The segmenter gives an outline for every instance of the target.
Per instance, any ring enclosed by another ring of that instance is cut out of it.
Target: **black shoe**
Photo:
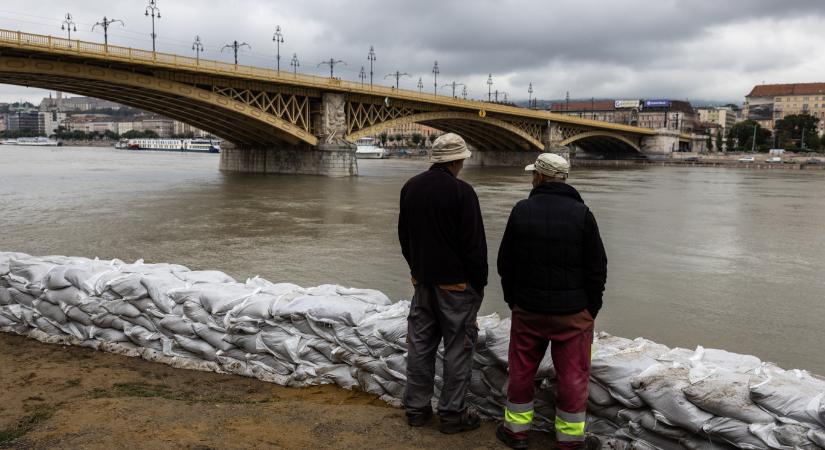
[[[510,448],[515,449],[522,450],[528,448],[528,439],[517,439],[508,434],[504,428],[504,424],[499,424],[496,429],[495,434],[499,441],[500,441]]]
[[[479,416],[474,412],[468,409],[463,412],[464,413],[453,415],[442,415],[440,418],[440,422],[439,431],[445,434],[453,434],[465,431],[469,431],[479,428],[481,422]]]
[[[408,425],[414,427],[420,427],[428,425],[432,421],[433,413],[431,409],[427,409],[422,411],[415,411],[407,410],[406,414]]]

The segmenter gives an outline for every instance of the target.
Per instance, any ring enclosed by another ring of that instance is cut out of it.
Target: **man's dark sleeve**
[[[602,306],[603,300],[602,299],[607,277],[607,258],[596,220],[592,213],[588,210],[585,221],[585,278],[586,288],[588,295],[588,310],[594,319]]]
[[[482,289],[487,285],[488,271],[486,237],[478,198],[473,189],[468,185],[464,185],[460,202],[460,228],[459,232],[461,243],[461,247],[465,268],[470,283],[477,291]]]
[[[509,217],[498,253],[497,264],[498,272],[501,278],[502,288],[505,302],[512,308],[510,293],[513,281],[514,260],[513,249],[513,224],[515,209],[514,207]]]
[[[407,220],[404,203],[405,191],[406,186],[401,190],[399,208],[398,231],[398,236],[402,253],[409,266],[410,260],[409,237],[407,224]]]

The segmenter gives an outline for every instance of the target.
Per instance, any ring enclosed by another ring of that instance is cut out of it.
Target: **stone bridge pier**
[[[347,129],[346,124],[345,95],[336,93],[324,93],[320,103],[317,107],[319,112],[312,115],[311,119],[318,139],[318,145],[313,145],[302,142],[280,144],[268,146],[229,146],[221,151],[219,170],[229,172],[298,174],[319,175],[337,177],[354,176],[358,175],[358,167],[355,152],[357,147],[344,139]]]

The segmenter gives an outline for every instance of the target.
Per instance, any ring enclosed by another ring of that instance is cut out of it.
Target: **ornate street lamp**
[[[400,71],[396,71],[395,73],[388,74],[384,77],[385,79],[389,77],[395,77],[396,81],[395,89],[399,89],[399,85],[400,77],[404,76],[411,77],[411,75],[407,73],[400,73]]]
[[[452,96],[453,98],[457,98],[455,94],[455,90],[457,86],[464,86],[466,90],[466,86],[462,83],[456,83],[454,80],[452,83],[443,85],[442,88],[449,87],[453,88],[452,89]]]
[[[117,19],[108,19],[105,15],[102,21],[98,22],[93,25],[92,30],[93,32],[97,26],[103,27],[104,33],[104,45],[108,51],[108,27],[114,23],[119,22],[123,26],[125,26],[124,21]]]
[[[418,81],[417,86],[419,88],[419,92],[422,93],[424,85],[423,82],[422,78],[420,77]]]
[[[238,63],[238,56],[239,50],[245,46],[251,50],[251,46],[244,42],[239,44],[236,39],[232,44],[228,44],[221,48],[221,53],[226,49],[232,49],[234,52],[234,62],[237,67]]]
[[[299,61],[297,57],[297,53],[294,53],[292,58],[290,64],[293,68],[294,76],[297,76],[297,69],[300,65]]]
[[[491,100],[491,88],[493,84],[492,76],[493,75],[489,74],[487,82],[488,86],[488,102],[492,101]]]
[[[276,42],[276,69],[279,74],[280,70],[280,44],[285,42],[284,41],[280,25],[276,26],[276,30],[273,35],[273,41]]]
[[[152,41],[152,48],[154,53],[156,51],[156,47],[155,40],[156,42],[155,23],[155,18],[160,19],[161,15],[158,7],[155,0],[150,0],[145,10],[145,16],[151,17],[152,21],[152,35],[151,33]]]
[[[532,83],[530,82],[528,89],[528,108],[532,108],[532,95],[534,91],[533,90]]]
[[[192,46],[192,50],[195,51],[196,55],[196,64],[199,64],[199,54],[204,51],[204,47],[202,44],[200,36],[196,36]]]
[[[370,46],[370,49],[367,58],[370,62],[370,82],[371,88],[373,85],[373,63],[376,59],[376,54],[375,54],[373,46]]]
[[[437,81],[437,77],[440,72],[437,61],[435,61],[433,67],[432,72],[434,75],[434,96],[438,95],[437,94],[438,86]]]
[[[330,69],[330,78],[334,78],[334,66],[338,64],[342,64],[347,65],[344,61],[340,60],[333,60],[335,59],[331,57],[329,61],[323,61],[316,66],[320,67],[322,65],[329,65]]]
[[[466,99],[468,94],[466,85],[465,85],[462,90],[462,97],[465,101]]]
[[[71,35],[72,31],[77,31],[75,22],[74,22],[71,14],[67,12],[65,18],[63,21],[61,26],[61,30],[68,30],[68,39],[71,40]]]
[[[364,81],[367,76],[365,70],[364,66],[361,66],[361,68],[358,76],[361,82],[362,87],[364,85]]]

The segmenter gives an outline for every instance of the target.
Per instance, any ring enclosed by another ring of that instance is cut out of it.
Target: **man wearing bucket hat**
[[[549,345],[557,379],[555,426],[557,449],[585,448],[585,420],[594,320],[601,308],[607,270],[607,259],[595,218],[575,188],[566,183],[570,168],[568,161],[556,154],[542,153],[535,162],[524,169],[533,175],[533,189],[528,198],[519,202],[511,212],[500,247],[497,263],[505,300],[512,311],[509,353],[509,382],[503,422],[496,430],[497,438],[512,448],[527,448],[527,434],[533,419],[534,377]],[[598,448],[598,439],[588,438],[586,448]]]
[[[429,423],[433,415],[431,404],[433,398],[436,354],[442,338],[444,342],[443,381],[438,407],[440,432],[455,433],[479,428],[479,416],[466,408],[465,397],[470,381],[474,346],[478,335],[476,320],[488,274],[486,240],[478,198],[469,184],[457,178],[465,160],[471,153],[463,139],[455,134],[449,133],[441,136],[434,142],[429,160],[433,164],[428,170],[410,179],[401,190],[398,232],[402,253],[409,265],[414,289],[408,320],[407,382],[404,397],[407,419],[410,426],[422,426]]]

